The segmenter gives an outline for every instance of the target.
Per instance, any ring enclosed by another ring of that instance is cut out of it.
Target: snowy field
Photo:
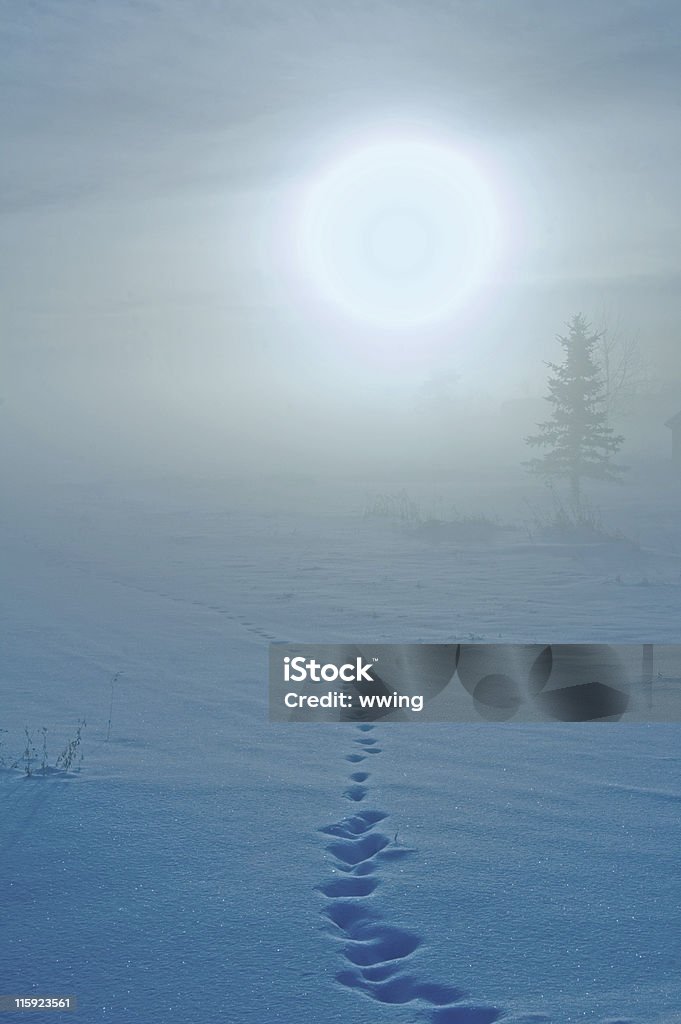
[[[681,618],[681,486],[669,483],[667,470],[593,493],[609,535],[579,539],[544,535],[533,512],[540,491],[523,478],[466,480],[438,495],[417,482],[353,483],[334,491],[320,482],[176,481],[43,487],[13,491],[2,521],[3,609],[0,800],[1,994],[76,996],[83,1023],[284,1024],[484,1024],[497,1020],[515,1024],[680,1024],[681,1016],[680,732],[677,725],[272,725],[267,722],[267,666],[269,641],[472,641],[678,643]],[[40,772],[44,739],[50,767],[83,721],[81,745],[69,772]],[[405,489],[419,507],[412,519],[376,496]],[[460,526],[482,512],[495,525],[478,533]],[[27,726],[36,752],[24,757]],[[458,508],[458,525],[438,510]]]

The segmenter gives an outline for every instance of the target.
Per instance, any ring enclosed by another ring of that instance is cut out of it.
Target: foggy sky
[[[1,3],[2,218],[3,396],[11,408],[60,391],[88,410],[140,403],[140,394],[170,405],[176,429],[219,404],[239,377],[231,400],[241,409],[245,379],[254,386],[247,407],[258,402],[257,381],[320,381],[331,363],[344,389],[371,370],[381,375],[388,397],[446,367],[456,367],[469,391],[504,396],[541,393],[544,359],[556,357],[553,338],[574,311],[615,317],[639,337],[667,380],[680,376],[678,349],[681,205],[677,189],[681,146],[679,107],[681,10],[675,2],[400,2],[145,0],[111,3],[82,0]],[[512,209],[517,236],[506,275],[478,304],[407,345],[382,338],[375,358],[369,330],[290,296],[256,243],[259,230],[285,190],[314,171],[330,150],[363,127],[403,120],[435,128],[483,149]]]

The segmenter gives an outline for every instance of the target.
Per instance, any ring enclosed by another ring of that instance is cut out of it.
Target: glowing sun
[[[357,319],[387,327],[414,327],[446,318],[479,291],[491,275],[501,247],[501,222],[498,198],[477,162],[452,146],[427,140],[395,139],[371,142],[330,163],[314,179],[305,190],[298,219],[298,249],[302,271],[326,299]]]

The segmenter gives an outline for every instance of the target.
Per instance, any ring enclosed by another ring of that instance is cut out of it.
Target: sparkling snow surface
[[[596,495],[605,520],[625,536],[597,543],[542,542],[525,527],[530,486],[468,487],[457,504],[499,513],[508,528],[478,541],[365,515],[365,484],[335,496],[309,480],[297,494],[277,480],[256,488],[242,481],[74,486],[14,495],[2,522],[3,640],[0,716],[5,767],[0,769],[1,994],[78,996],[77,1021],[122,1024],[276,1024],[418,1024],[522,1024],[669,1024],[681,1022],[681,725],[270,725],[267,720],[267,658],[269,641],[563,641],[679,643],[681,623],[681,488],[635,483]],[[45,726],[51,761],[84,718],[81,771],[30,777],[8,763],[23,750],[27,725],[38,747]],[[54,1014],[33,1013],[32,1021],[54,1021]]]

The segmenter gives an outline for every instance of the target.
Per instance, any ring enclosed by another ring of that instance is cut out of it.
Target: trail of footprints
[[[267,642],[276,642],[281,639],[263,628],[259,625],[237,614],[222,606],[206,602],[198,599],[179,597],[170,593],[117,578],[108,575],[106,581],[120,587],[164,599],[175,604],[188,605],[211,611],[224,617],[240,626],[247,632]],[[86,570],[80,570],[83,574]]]
[[[327,901],[323,910],[333,936],[338,939],[343,966],[336,977],[338,983],[380,1004],[413,1004],[421,1018],[436,1024],[490,1024],[500,1018],[501,1012],[495,1008],[465,1002],[466,993],[456,987],[425,981],[410,973],[414,955],[422,943],[418,935],[385,923],[375,908],[374,892],[380,885],[380,869],[384,862],[408,856],[411,852],[378,828],[388,815],[382,811],[365,809],[364,802],[368,792],[370,757],[382,753],[377,741],[372,735],[374,725],[362,724],[357,727],[361,735],[354,740],[355,750],[344,758],[352,768],[344,797],[354,806],[351,813],[338,822],[319,830],[331,839],[325,848],[334,857],[336,874],[318,888]]]

